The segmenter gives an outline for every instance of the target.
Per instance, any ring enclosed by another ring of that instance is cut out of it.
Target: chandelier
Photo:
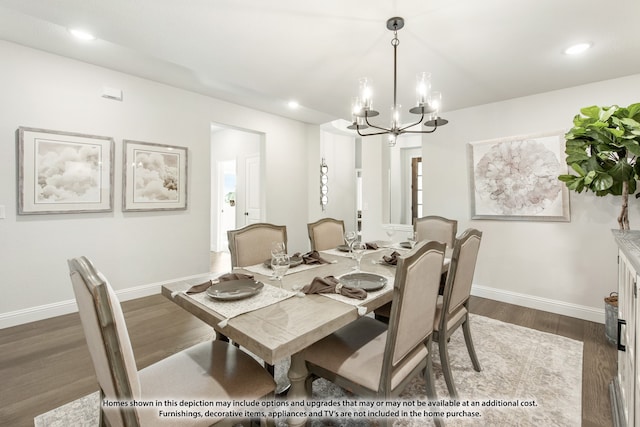
[[[395,34],[390,44],[393,46],[394,56],[393,102],[391,108],[391,123],[389,128],[372,124],[369,119],[381,114],[372,108],[372,89],[371,80],[367,78],[361,78],[359,82],[359,96],[352,100],[352,124],[346,128],[357,131],[359,136],[389,135],[389,146],[395,145],[398,136],[405,133],[411,133],[415,134],[435,132],[438,127],[444,125],[449,122],[439,116],[442,99],[441,92],[431,91],[431,77],[429,73],[422,72],[417,75],[416,96],[416,105],[408,111],[420,116],[419,120],[408,125],[402,126],[400,118],[400,106],[397,102],[397,49],[399,42],[397,31],[404,27],[404,19],[400,17],[394,17],[387,20],[386,27]],[[426,130],[407,130],[420,124],[424,121],[424,125],[432,129]],[[360,131],[369,128],[377,130],[364,133]]]

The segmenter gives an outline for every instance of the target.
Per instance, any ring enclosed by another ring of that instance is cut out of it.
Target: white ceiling
[[[384,25],[389,17],[400,16],[407,22],[398,35],[398,98],[406,112],[414,102],[415,74],[420,71],[431,71],[434,89],[443,92],[444,112],[452,110],[613,78],[640,73],[640,0],[451,0],[445,1],[423,0],[181,0],[0,0],[0,38],[6,40],[120,71],[310,123],[324,123],[337,118],[350,119],[350,99],[357,94],[357,80],[364,76],[374,79],[374,107],[384,113],[390,108],[392,96],[393,51],[390,42],[393,35]],[[562,54],[563,48],[585,40],[594,44],[584,56],[573,57]],[[65,29],[76,26],[86,28],[99,38],[91,42],[78,42]],[[302,107],[293,111],[286,106],[290,98],[298,101]],[[407,111],[402,120],[411,120]]]

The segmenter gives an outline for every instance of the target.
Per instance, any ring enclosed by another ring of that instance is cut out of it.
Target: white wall
[[[289,243],[295,247],[307,245],[306,225],[307,221],[306,202],[290,209],[291,200],[307,200],[307,163],[291,160],[307,158],[306,136],[314,126],[238,106],[186,91],[2,41],[0,41],[2,110],[0,117],[0,205],[6,206],[7,218],[0,220],[0,292],[0,327],[73,310],[73,296],[66,264],[67,258],[88,255],[110,280],[117,291],[143,286],[141,292],[156,291],[158,282],[206,272],[209,268],[210,214],[210,123],[216,122],[265,134],[265,182],[267,221],[288,225]],[[23,126],[109,136],[115,139],[115,188],[114,209],[112,213],[17,216],[15,130]],[[122,213],[122,139],[129,139],[189,147],[188,207],[186,211]],[[124,90],[123,103],[101,98],[103,85]],[[287,191],[273,191],[277,182],[288,182]]]
[[[610,230],[618,228],[616,220],[620,204],[620,198],[599,198],[590,193],[570,193],[571,211],[571,222],[541,222],[470,220],[470,212],[467,155],[467,142],[569,129],[574,115],[584,106],[617,104],[623,106],[640,101],[640,75],[561,90],[442,114],[450,121],[448,125],[423,138],[424,202],[425,214],[435,214],[457,219],[459,233],[469,226],[483,230],[483,239],[476,272],[474,293],[497,299],[603,322],[604,298],[617,288],[616,246]],[[630,224],[633,229],[640,229],[640,202],[632,197],[630,201]]]

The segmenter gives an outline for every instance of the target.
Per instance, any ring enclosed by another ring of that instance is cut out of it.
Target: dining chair
[[[457,220],[448,219],[441,216],[437,216],[426,216],[414,219],[414,230],[416,233],[418,241],[433,240],[446,243],[448,249],[453,248],[457,231]]]
[[[324,218],[315,222],[307,224],[308,234],[312,250],[320,251],[335,248],[344,243],[344,236],[345,230],[344,221],[331,218]]]
[[[397,397],[415,376],[424,375],[426,394],[431,400],[436,400],[431,347],[433,326],[436,310],[437,294],[445,247],[442,242],[420,242],[411,252],[399,258],[394,284],[391,317],[388,325],[368,316],[362,317],[308,347],[304,353],[307,368],[309,372],[306,382],[307,394],[311,395],[313,381],[318,377],[322,377],[358,395],[386,399]],[[436,417],[437,426],[443,425],[442,420]],[[390,420],[382,419],[384,425]]]
[[[71,280],[79,311],[80,318],[100,389],[100,401],[114,402],[113,406],[100,405],[100,426],[123,427],[174,425],[176,419],[159,417],[159,407],[120,406],[115,403],[135,401],[154,402],[168,399],[187,400],[228,401],[232,399],[259,399],[272,396],[275,388],[275,381],[258,362],[240,349],[221,341],[206,341],[178,352],[141,370],[137,369],[133,351],[121,306],[115,293],[106,279],[85,256],[68,260]],[[225,425],[239,422],[231,419],[203,417],[198,419],[192,418],[180,418],[180,425],[196,426]]]
[[[462,325],[466,347],[475,370],[481,372],[481,367],[473,343],[469,320],[469,300],[476,263],[482,236],[482,232],[475,229],[467,229],[455,242],[449,272],[443,294],[438,305],[434,323],[434,339],[438,341],[440,358],[444,377],[451,398],[459,398],[453,379],[449,357],[449,340],[453,332]]]
[[[286,250],[287,242],[287,231],[286,226],[282,226],[264,223],[251,224],[239,229],[227,231],[232,267],[245,267],[261,263],[271,258],[271,247],[274,242],[283,242]]]

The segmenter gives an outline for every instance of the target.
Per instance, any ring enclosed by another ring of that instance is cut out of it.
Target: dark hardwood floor
[[[0,330],[0,426],[33,426],[33,417],[98,390],[97,384],[79,319],[76,313]],[[582,427],[607,427],[612,426],[612,420],[608,386],[616,371],[616,350],[605,338],[604,325],[475,297],[471,301],[471,312],[503,321],[575,339],[584,342],[582,401]],[[175,352],[199,342],[213,338],[212,329],[159,294],[122,303],[138,367],[143,368]],[[213,270],[226,265],[224,260],[212,260]]]

